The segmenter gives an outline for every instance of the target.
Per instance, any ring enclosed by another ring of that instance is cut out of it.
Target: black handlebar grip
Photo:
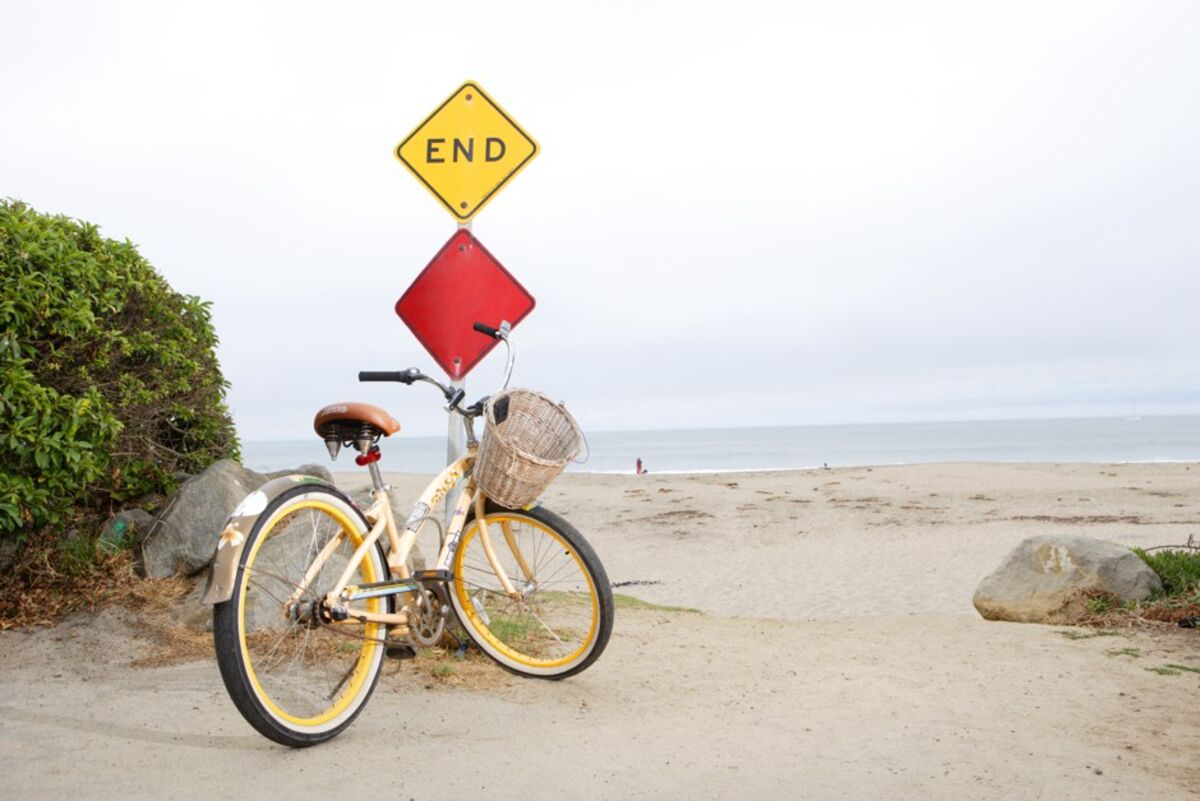
[[[398,382],[410,385],[423,375],[416,368],[411,368],[403,371],[360,371],[358,377],[360,382]]]
[[[473,324],[473,329],[478,332],[489,336],[495,339],[499,339],[499,330],[479,322]]]

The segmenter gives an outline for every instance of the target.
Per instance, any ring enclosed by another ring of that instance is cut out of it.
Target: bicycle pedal
[[[413,659],[416,655],[416,650],[409,645],[401,644],[390,644],[385,646],[385,654],[387,658],[399,660]]]
[[[452,573],[446,570],[430,569],[428,570],[414,571],[412,578],[419,581],[450,581],[452,578]]]

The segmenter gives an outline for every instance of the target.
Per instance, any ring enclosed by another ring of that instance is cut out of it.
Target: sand
[[[1200,797],[1200,673],[1154,673],[1167,663],[1200,668],[1200,631],[1174,629],[1108,631],[983,622],[969,603],[976,584],[1025,536],[1057,530],[1149,547],[1200,538],[1200,465],[948,465],[700,475],[564,476],[543,499],[587,534],[622,594],[699,612],[620,608],[610,648],[591,670],[560,683],[498,677],[488,690],[427,686],[408,664],[396,663],[355,725],[331,743],[299,753],[272,745],[240,720],[210,659],[156,669],[129,667],[145,649],[132,614],[119,608],[75,617],[52,630],[0,632],[0,793],[3,797],[210,798],[383,791],[388,798],[685,798],[1186,799]],[[422,477],[388,476],[400,497],[414,497]]]

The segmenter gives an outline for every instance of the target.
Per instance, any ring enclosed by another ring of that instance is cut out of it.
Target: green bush
[[[226,386],[213,351],[217,342],[207,302],[175,292],[130,243],[101,238],[95,225],[36,212],[19,201],[0,200],[0,535],[22,538],[70,519],[102,516],[125,500],[146,494],[171,492],[178,472],[196,473],[218,458],[238,456],[237,438],[224,399]]]
[[[1150,553],[1135,547],[1134,552],[1146,562],[1159,576],[1163,584],[1162,596],[1171,597],[1190,594],[1200,594],[1200,552],[1194,550],[1176,549],[1163,549]]]

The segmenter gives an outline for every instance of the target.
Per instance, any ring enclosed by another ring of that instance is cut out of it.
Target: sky
[[[243,440],[303,438],[319,406],[356,399],[387,407],[410,434],[444,432],[439,396],[427,387],[356,383],[359,369],[438,368],[392,311],[395,301],[455,229],[455,221],[394,158],[392,149],[465,80],[475,80],[541,145],[541,153],[475,217],[473,232],[537,299],[537,308],[514,332],[518,361],[513,382],[564,399],[587,431],[930,420],[1200,413],[1200,102],[1200,4],[1185,2],[730,2],[318,3],[0,2],[0,49],[7,70],[0,88],[0,195],[99,224],[105,236],[131,240],[177,290],[211,300],[230,406]],[[466,379],[471,397],[493,391],[503,362],[499,350]]]

